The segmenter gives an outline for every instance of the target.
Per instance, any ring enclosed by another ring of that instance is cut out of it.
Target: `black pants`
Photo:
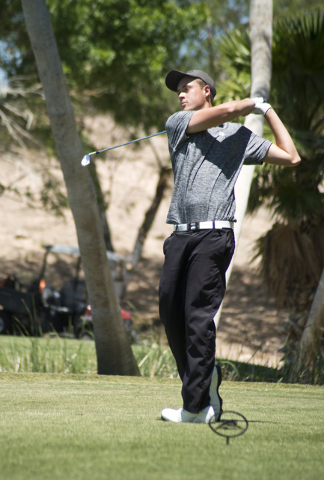
[[[230,263],[234,250],[234,234],[232,229],[214,229],[185,232],[176,232],[166,239],[163,247],[165,258],[160,281],[159,296],[160,317],[164,325],[169,344],[176,361],[180,377],[183,383],[182,391],[183,407],[191,413],[197,413],[210,404],[209,389],[215,361],[215,343],[216,331],[213,319],[224,297],[226,286],[226,280],[225,273]]]

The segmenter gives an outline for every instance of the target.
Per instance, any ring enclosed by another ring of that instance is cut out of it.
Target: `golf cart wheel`
[[[5,310],[0,310],[0,334],[6,334],[11,332],[12,326],[12,318],[11,313]]]

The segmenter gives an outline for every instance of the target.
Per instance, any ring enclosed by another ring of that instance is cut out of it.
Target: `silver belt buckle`
[[[198,230],[199,228],[199,222],[192,222],[188,224],[189,231],[190,230]]]

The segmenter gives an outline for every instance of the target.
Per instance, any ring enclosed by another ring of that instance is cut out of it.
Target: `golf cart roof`
[[[46,252],[57,253],[61,253],[69,255],[80,256],[80,252],[79,247],[66,245],[59,244],[56,244],[52,245],[48,245],[43,247],[48,251]],[[118,255],[113,252],[109,251],[107,251],[107,256],[109,260],[116,261],[125,261],[123,262],[130,260],[126,257],[125,257]]]

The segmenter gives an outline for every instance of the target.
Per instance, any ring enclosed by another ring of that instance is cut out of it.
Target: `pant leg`
[[[178,371],[181,379],[183,379],[186,367],[186,335],[185,318],[184,314],[185,310],[186,281],[187,259],[187,248],[190,237],[190,232],[181,235],[173,234],[165,240],[163,247],[165,258],[164,264],[162,270],[159,288],[159,311],[161,320],[164,326],[169,345],[177,364]]]
[[[191,238],[188,260],[186,282],[185,311],[186,339],[186,368],[183,380],[182,394],[185,408],[188,412],[197,413],[210,404],[209,390],[215,361],[215,343],[216,333],[214,321],[214,317],[225,295],[226,283],[225,274],[234,252],[234,235],[232,229],[214,230],[194,232]]]

